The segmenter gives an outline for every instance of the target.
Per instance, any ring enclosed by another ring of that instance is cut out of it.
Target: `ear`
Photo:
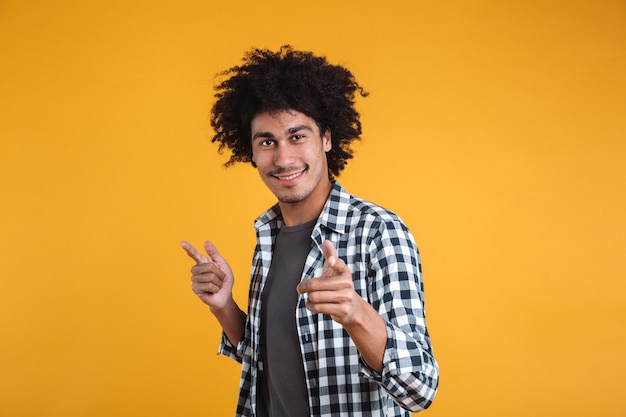
[[[327,128],[322,137],[323,148],[325,152],[329,152],[332,148],[332,144],[331,133],[329,129],[328,130]]]

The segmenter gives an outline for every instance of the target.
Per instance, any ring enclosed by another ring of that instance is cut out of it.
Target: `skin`
[[[286,226],[295,226],[317,218],[321,212],[332,187],[328,174],[326,154],[331,148],[331,135],[329,131],[321,132],[313,119],[297,111],[280,111],[271,113],[259,113],[251,122],[253,161],[263,182],[276,197]],[[386,324],[370,304],[355,292],[350,268],[336,255],[335,249],[330,241],[324,241],[322,248],[325,259],[322,276],[308,279],[297,286],[298,293],[308,295],[307,307],[311,312],[329,315],[344,327],[368,365],[381,373],[387,338]],[[234,279],[231,268],[210,241],[204,243],[205,255],[184,240],[180,245],[197,264],[191,269],[192,289],[217,318],[230,342],[235,345],[242,339],[246,316],[231,296]]]
[[[302,224],[319,216],[333,185],[328,176],[328,167],[325,153],[331,150],[331,138],[329,130],[322,134],[313,119],[299,112],[293,111],[281,111],[273,113],[261,113],[254,117],[251,123],[252,143],[252,159],[262,180],[271,192],[277,197],[284,221],[287,226]]]

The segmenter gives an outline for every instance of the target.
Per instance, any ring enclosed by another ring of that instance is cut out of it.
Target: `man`
[[[367,95],[346,68],[329,64],[325,58],[284,46],[277,52],[254,49],[244,57],[244,63],[222,73],[227,79],[219,84],[211,117],[217,143],[231,150],[230,162],[250,162],[279,202],[255,220],[257,242],[251,270],[250,297],[246,314],[240,309],[232,298],[233,272],[211,241],[204,244],[206,255],[185,241],[180,244],[197,263],[192,269],[192,290],[208,305],[224,330],[220,352],[243,363],[237,416],[407,416],[430,406],[438,386],[438,366],[434,358],[424,316],[423,285],[418,251],[412,236],[398,215],[349,194],[335,179],[352,155],[349,143],[360,138],[361,126],[354,104],[356,94]]]

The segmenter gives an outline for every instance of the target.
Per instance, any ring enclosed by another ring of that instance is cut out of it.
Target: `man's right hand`
[[[186,252],[197,264],[191,268],[192,275],[191,278],[193,292],[205,303],[210,306],[212,311],[216,312],[224,308],[232,299],[232,290],[234,282],[234,277],[231,269],[227,262],[219,253],[211,241],[204,242],[205,255],[188,242],[182,241],[181,246]]]

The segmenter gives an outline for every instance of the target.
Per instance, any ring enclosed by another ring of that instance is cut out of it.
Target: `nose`
[[[278,167],[284,168],[288,167],[292,164],[294,160],[294,156],[293,151],[288,145],[282,143],[275,147],[274,156],[274,165]]]

